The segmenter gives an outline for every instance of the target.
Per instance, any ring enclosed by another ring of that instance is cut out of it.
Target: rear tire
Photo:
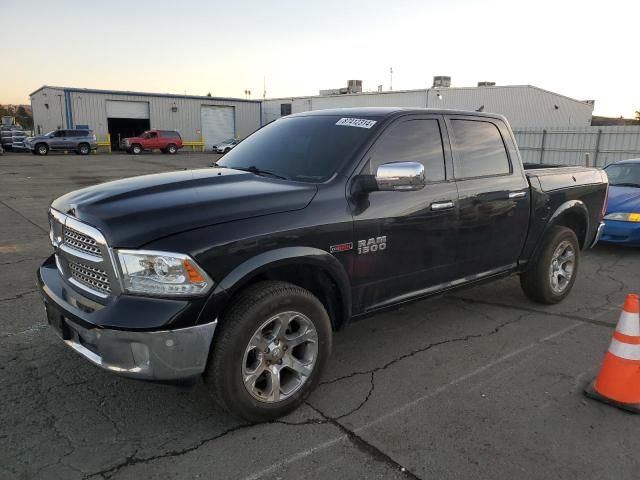
[[[43,143],[40,143],[35,146],[35,151],[39,156],[47,155],[49,151],[49,146]]]
[[[250,421],[269,421],[290,412],[300,405],[317,384],[331,351],[332,337],[331,323],[327,313],[321,302],[308,291],[292,284],[275,281],[266,281],[252,285],[238,295],[223,317],[214,338],[208,366],[204,378],[218,403],[229,412]]]
[[[560,302],[570,293],[577,275],[579,264],[580,249],[578,240],[573,230],[565,227],[555,226],[550,229],[543,239],[544,244],[541,252],[527,271],[521,274],[520,279],[521,286],[527,297],[536,302],[546,304],[555,304]]]
[[[168,153],[172,155],[177,153],[177,146],[174,144],[169,144],[168,146],[167,144],[166,150]]]
[[[80,143],[78,147],[77,153],[81,155],[88,155],[91,151],[90,145],[86,143]]]

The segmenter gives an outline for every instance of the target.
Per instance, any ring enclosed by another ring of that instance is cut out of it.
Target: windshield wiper
[[[612,186],[618,186],[635,187],[640,188],[640,184],[636,183],[626,182],[622,182],[624,183],[615,183],[609,184]]]
[[[271,177],[286,180],[290,179],[286,177],[267,170],[260,169],[256,166],[242,167],[233,167],[224,165],[220,165],[216,162],[211,163],[211,167],[233,169],[248,172],[258,175]]]
[[[226,167],[229,168],[244,171],[256,174],[256,175],[265,176],[286,180],[288,180],[288,178],[267,170],[260,169],[255,166],[250,166],[248,167]]]

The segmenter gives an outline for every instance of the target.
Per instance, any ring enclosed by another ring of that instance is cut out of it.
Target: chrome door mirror
[[[396,162],[394,163],[386,163],[379,166],[375,176],[375,180],[379,191],[413,191],[422,189],[426,185],[425,176],[425,172],[423,164],[418,162]]]

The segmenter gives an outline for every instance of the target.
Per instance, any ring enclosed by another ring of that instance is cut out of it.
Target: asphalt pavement
[[[126,176],[205,166],[218,157],[213,155],[182,153],[175,155],[50,155],[6,154],[0,157],[0,479],[139,479],[144,478],[279,479],[296,478],[544,479],[637,479],[640,468],[640,417],[584,398],[582,388],[598,371],[626,294],[639,291],[640,250],[603,246],[584,253],[574,291],[563,303],[549,308],[526,300],[515,277],[414,304],[353,324],[334,335],[334,350],[319,388],[298,411],[277,421],[253,426],[223,413],[212,403],[203,384],[187,387],[148,383],[121,378],[96,368],[65,347],[44,321],[42,304],[35,287],[35,269],[50,253],[46,209],[53,198],[74,189]]]

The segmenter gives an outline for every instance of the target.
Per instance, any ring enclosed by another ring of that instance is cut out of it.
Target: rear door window
[[[452,119],[453,136],[454,168],[456,178],[461,179],[510,174],[511,170],[510,164],[503,139],[498,128],[493,122],[485,121],[458,119]]]

